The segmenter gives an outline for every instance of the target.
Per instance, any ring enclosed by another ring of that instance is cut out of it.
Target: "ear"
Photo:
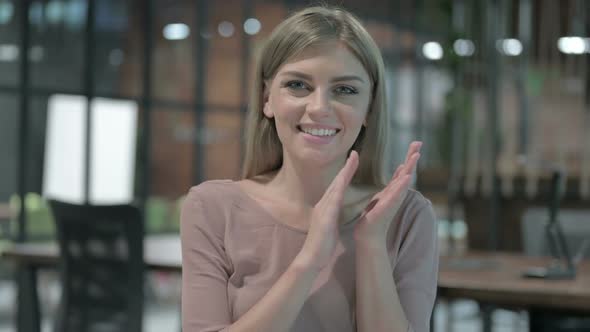
[[[274,116],[274,114],[270,108],[270,106],[268,100],[264,102],[263,111],[264,115],[268,118],[273,118]]]
[[[269,100],[270,90],[270,86],[271,82],[269,80],[265,80],[263,84],[264,84],[263,99],[263,112],[265,116],[269,118],[273,118],[274,117],[274,113],[272,111],[270,107]]]

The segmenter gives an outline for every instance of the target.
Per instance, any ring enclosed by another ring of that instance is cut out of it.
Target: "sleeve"
[[[420,195],[419,204],[406,215],[408,227],[401,244],[400,250],[393,271],[398,294],[403,308],[410,325],[409,331],[422,332],[430,332],[430,319],[436,296],[438,275],[438,265],[439,261],[438,240],[436,229],[436,218],[431,203]]]
[[[221,331],[231,324],[231,320],[227,292],[227,285],[230,268],[229,260],[226,256],[224,242],[224,232],[225,226],[223,220],[210,211],[206,211],[205,207],[199,195],[199,187],[194,187],[189,193],[183,203],[181,211],[182,276],[182,331],[187,332],[206,332]]]

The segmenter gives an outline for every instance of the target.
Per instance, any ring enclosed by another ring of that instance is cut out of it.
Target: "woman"
[[[412,142],[405,162],[386,181],[384,175],[388,120],[384,94],[384,66],[378,47],[356,18],[341,9],[313,7],[294,14],[275,29],[262,50],[258,62],[247,124],[244,172],[242,181],[219,180],[205,182],[191,189],[184,203],[181,218],[183,260],[182,331],[360,331],[427,331],[436,291],[438,260],[434,216],[430,202],[408,187],[418,159],[421,142]]]

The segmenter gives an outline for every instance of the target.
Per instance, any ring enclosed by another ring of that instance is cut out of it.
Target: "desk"
[[[36,273],[39,268],[56,268],[59,261],[59,250],[56,243],[27,243],[15,245],[1,253],[2,257],[15,261],[21,267],[18,279],[18,303],[17,332],[40,332],[40,316],[38,295],[36,289],[37,282]],[[166,236],[146,236],[144,240],[144,257],[147,269],[154,270],[176,272],[180,273],[182,269],[182,264],[180,240],[179,235],[170,235]]]
[[[512,254],[490,253],[470,253],[462,256],[442,257],[440,266],[438,292],[439,297],[450,299],[466,298],[494,305],[528,309],[571,310],[590,313],[590,262],[586,261],[579,265],[577,279],[569,281],[547,281],[520,278],[520,273],[528,266],[546,266],[550,261],[545,258],[535,258]],[[57,244],[19,244],[3,252],[1,256],[15,261],[23,267],[24,272],[19,278],[19,299],[18,303],[19,321],[18,332],[40,331],[40,323],[38,309],[38,298],[36,292],[36,273],[37,268],[56,268],[59,258]],[[178,236],[147,236],[144,241],[144,254],[147,269],[181,272],[181,257],[180,240]]]
[[[441,257],[438,287],[438,294],[440,298],[453,299],[465,298],[475,300],[484,304],[506,307],[518,308],[532,311],[537,310],[570,311],[590,314],[590,261],[583,261],[578,267],[576,280],[551,280],[529,279],[522,278],[521,274],[527,267],[540,266],[546,266],[551,262],[549,258],[530,257],[517,254],[472,252],[461,256]]]

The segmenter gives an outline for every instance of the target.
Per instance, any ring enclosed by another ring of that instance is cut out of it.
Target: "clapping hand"
[[[358,166],[359,161],[358,153],[352,150],[344,166],[336,176],[320,200],[314,207],[311,213],[310,227],[304,245],[296,259],[304,265],[316,269],[320,269],[328,263],[332,256],[338,242],[339,238],[338,222],[345,192]]]
[[[338,222],[345,192],[358,166],[358,153],[353,150],[343,167],[334,179],[320,200],[314,207],[311,213],[310,227],[306,239],[297,259],[303,264],[316,269],[320,269],[328,263],[332,256],[339,239]],[[373,196],[368,205],[362,213],[359,221],[355,228],[355,240],[365,243],[374,243],[385,244],[385,238],[391,222],[407,192],[420,155],[421,142],[413,142],[410,146],[405,162],[396,169],[391,180],[385,188]]]
[[[390,181],[385,188],[373,196],[369,203],[362,213],[359,221],[355,227],[355,240],[364,244],[370,244],[385,245],[385,241],[388,229],[393,219],[406,195],[411,182],[412,176],[415,171],[417,163],[420,157],[420,150],[423,143],[415,141],[410,144],[405,161],[395,171]]]

